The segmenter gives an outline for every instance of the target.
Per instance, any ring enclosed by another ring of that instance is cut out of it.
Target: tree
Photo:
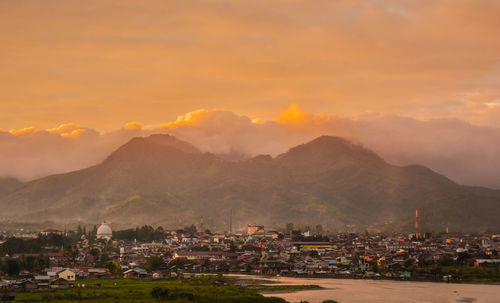
[[[457,260],[458,265],[464,265],[466,260],[472,257],[471,256],[468,252],[465,251],[465,252],[458,253]]]
[[[195,225],[193,224],[190,226],[185,226],[184,229],[184,233],[188,234],[192,236],[197,232],[197,229]]]
[[[319,225],[316,225],[315,230],[316,234],[318,235],[322,235],[323,233],[323,226],[321,224],[317,224]]]
[[[21,269],[21,267],[19,263],[16,259],[12,259],[10,258],[5,260],[4,269],[8,276],[15,277],[13,276],[18,276]]]
[[[98,248],[95,248],[91,249],[89,253],[91,254],[89,255],[92,255],[94,259],[94,261],[97,261],[98,259],[99,253],[100,255],[100,250]]]
[[[100,260],[99,260],[101,265],[106,264],[110,259],[108,254],[104,252],[103,251],[100,255]]]
[[[121,272],[121,268],[119,264],[116,262],[111,260],[107,262],[105,267],[112,273],[115,274],[119,274]]]
[[[77,234],[79,237],[84,234],[82,227],[79,225],[78,224],[77,233]]]
[[[124,229],[126,230],[113,231],[113,239],[118,240],[125,240],[132,241],[137,238],[137,234],[135,229]]]
[[[413,265],[414,264],[414,260],[410,258],[406,260],[404,264],[405,267],[407,268]]]
[[[294,224],[292,223],[287,223],[286,226],[286,231],[287,233],[291,233],[294,229]]]
[[[78,257],[78,251],[77,249],[73,249],[72,245],[65,247],[64,254],[64,256],[67,262],[72,266],[74,266]]]
[[[144,268],[149,271],[159,270],[159,269],[167,267],[166,266],[166,264],[163,258],[157,257],[150,257],[146,262],[144,265]]]

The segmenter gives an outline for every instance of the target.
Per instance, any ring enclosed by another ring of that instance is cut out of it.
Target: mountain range
[[[270,227],[279,227],[291,222],[301,226],[322,224],[324,228],[337,231],[375,229],[413,230],[415,209],[418,204],[421,231],[441,231],[447,229],[461,231],[496,230],[500,225],[500,190],[460,185],[426,167],[418,165],[402,166],[391,165],[372,151],[339,137],[323,136],[301,145],[292,148],[287,152],[275,157],[261,155],[247,160],[229,161],[216,155],[202,152],[192,145],[169,135],[153,135],[132,139],[111,154],[100,164],[81,170],[46,177],[24,183],[11,179],[0,179],[0,221],[37,222],[48,220],[61,223],[110,221],[125,226],[150,224],[173,228],[203,221],[206,227],[221,231],[227,230],[231,211],[234,229],[243,228],[248,224],[263,224]]]

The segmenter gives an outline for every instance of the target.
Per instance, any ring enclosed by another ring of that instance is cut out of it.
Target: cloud
[[[203,150],[219,154],[235,154],[253,156],[260,154],[270,154],[274,156],[285,151],[289,148],[322,135],[332,135],[341,136],[360,143],[377,152],[390,163],[399,165],[418,164],[425,165],[463,184],[479,185],[500,188],[500,160],[497,155],[500,154],[500,129],[475,125],[456,119],[436,119],[424,121],[411,118],[392,115],[384,115],[370,110],[356,117],[340,115],[318,114],[302,111],[298,105],[292,105],[276,119],[254,123],[255,119],[225,111],[212,111],[204,110],[181,116],[177,121],[185,122],[163,125],[161,128],[194,144]]]
[[[369,111],[355,117],[336,114],[317,114],[303,110],[297,105],[293,105],[270,120],[239,115],[231,111],[202,109],[187,113],[170,122],[161,123],[158,127],[144,127],[138,122],[128,123],[119,130],[103,133],[73,123],[69,123],[45,130],[38,130],[31,127],[8,132],[0,131],[0,175],[17,177],[26,180],[52,174],[84,168],[99,163],[114,150],[133,137],[149,135],[155,133],[168,133],[190,142],[203,151],[222,155],[229,159],[240,159],[263,154],[277,155],[296,145],[301,144],[321,135],[332,135],[341,136],[362,144],[378,153],[390,163],[398,165],[417,164],[425,165],[463,184],[479,185],[500,188],[500,129],[491,127],[474,125],[459,119],[443,119],[421,120]],[[481,110],[486,110],[488,116],[498,109],[496,105],[478,105]]]
[[[320,0],[314,1],[294,0],[259,1],[251,0],[225,1],[214,0],[198,1],[194,4],[187,1],[155,0],[140,1],[122,0],[98,1],[84,8],[75,1],[54,0],[48,1],[3,1],[0,5],[1,68],[0,73],[0,120],[3,128],[33,125],[40,129],[53,127],[54,121],[74,121],[108,131],[136,118],[146,125],[175,120],[173,115],[199,108],[229,109],[270,120],[279,109],[295,102],[308,105],[315,112],[340,113],[355,117],[367,109],[394,115],[408,115],[420,119],[457,118],[478,124],[500,127],[496,114],[484,119],[462,109],[463,96],[474,94],[489,96],[483,102],[492,102],[500,93],[500,1],[442,0],[403,1],[397,0]]]
[[[138,122],[134,121],[132,122],[126,123],[122,128],[122,129],[127,130],[142,130],[142,124]]]
[[[35,134],[39,132],[35,127],[27,127],[23,128],[17,129],[12,129],[9,131],[12,135],[19,136],[30,136]]]

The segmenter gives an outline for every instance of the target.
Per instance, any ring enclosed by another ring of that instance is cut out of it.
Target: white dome
[[[104,222],[100,226],[97,230],[97,234],[98,238],[101,237],[108,237],[112,236],[112,230],[108,224]]]

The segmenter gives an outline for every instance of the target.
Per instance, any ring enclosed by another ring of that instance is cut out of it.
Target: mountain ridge
[[[1,220],[38,221],[44,220],[63,221],[85,220],[95,222],[106,219],[132,225],[151,223],[174,227],[197,222],[202,215],[206,225],[216,229],[227,229],[227,217],[230,209],[234,209],[234,222],[244,227],[246,223],[256,222],[268,225],[280,225],[286,222],[308,225],[320,223],[332,229],[342,230],[352,225],[360,228],[383,226],[411,230],[415,205],[418,204],[422,214],[421,226],[430,230],[442,230],[448,226],[456,230],[478,230],[499,227],[500,219],[491,214],[500,212],[500,191],[460,185],[426,167],[418,165],[402,166],[390,165],[373,151],[339,137],[322,136],[304,144],[299,145],[276,157],[262,155],[238,162],[224,160],[210,153],[203,153],[190,144],[169,135],[153,135],[149,137],[132,139],[112,153],[100,164],[78,171],[50,176],[28,182],[12,191],[0,195],[0,205],[5,211]]]

